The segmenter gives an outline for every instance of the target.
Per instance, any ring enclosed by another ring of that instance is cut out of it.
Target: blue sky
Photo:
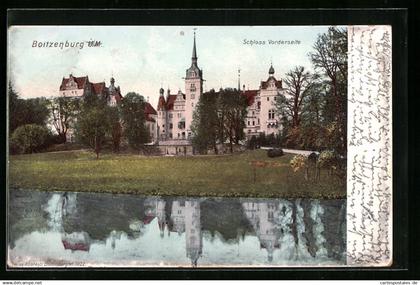
[[[172,94],[181,89],[184,93],[184,82],[185,70],[190,66],[193,40],[193,29],[196,28],[198,61],[199,67],[203,69],[206,89],[237,86],[238,68],[241,68],[241,83],[252,89],[257,89],[261,80],[266,80],[271,60],[276,71],[275,76],[281,79],[287,71],[297,65],[301,65],[311,70],[311,64],[308,57],[318,34],[326,31],[328,26],[228,26],[54,26],[14,26],[9,28],[8,47],[8,70],[9,76],[20,96],[26,98],[43,96],[47,97],[56,96],[63,76],[67,77],[71,73],[75,76],[88,75],[91,82],[106,81],[108,86],[110,77],[114,76],[124,95],[132,90],[150,99],[154,107],[157,102],[159,88],[170,88]],[[44,42],[66,41],[73,42],[87,41],[92,39],[102,43],[101,47],[89,47],[85,44],[83,48],[44,48],[32,47],[33,41]],[[269,44],[267,40],[300,41],[300,44]],[[244,40],[265,41],[265,45],[254,45],[244,44]]]

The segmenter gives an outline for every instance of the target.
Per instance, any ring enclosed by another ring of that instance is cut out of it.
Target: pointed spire
[[[269,70],[269,75],[272,76],[274,76],[272,75],[276,72],[275,71],[273,67],[272,62],[271,62]]]
[[[196,43],[196,31],[195,33],[196,28],[194,28],[194,39],[193,46],[192,57],[192,61],[195,62],[197,61]]]

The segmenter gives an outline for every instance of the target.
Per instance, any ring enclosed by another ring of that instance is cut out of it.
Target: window
[[[259,111],[261,107],[261,102],[258,102],[258,106],[257,104],[258,108]]]
[[[173,124],[171,122],[169,125],[169,129],[173,129]]]
[[[255,126],[255,121],[252,121],[252,125]]]
[[[173,114],[171,112],[169,115],[169,118],[172,118],[173,116]]]
[[[194,103],[191,103],[191,106],[194,107]]]
[[[250,121],[248,121],[248,126],[250,126]]]
[[[272,108],[270,111],[269,109],[268,118],[269,119],[274,119],[275,113],[275,112]]]
[[[274,98],[274,101],[278,100],[277,99],[276,95]]]
[[[182,113],[178,112],[177,117],[180,118],[181,118],[181,114]]]
[[[195,99],[195,94],[193,92],[191,95],[191,99]]]
[[[169,136],[172,140],[172,133],[169,133]]]
[[[267,97],[267,101],[269,101],[269,97]]]

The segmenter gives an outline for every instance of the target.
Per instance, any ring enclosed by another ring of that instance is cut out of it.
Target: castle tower
[[[192,54],[191,62],[191,66],[186,70],[185,85],[186,102],[185,111],[185,126],[187,134],[187,138],[191,136],[191,125],[193,117],[193,113],[196,106],[203,91],[203,81],[202,70],[198,67],[197,62],[198,58],[197,56],[196,45],[195,30],[194,32],[194,38]]]
[[[167,129],[167,120],[166,103],[167,103],[164,96],[164,89],[160,87],[159,93],[159,97],[157,110],[158,114],[157,127],[157,139],[160,140],[164,140],[166,139]]]
[[[185,202],[185,221],[186,255],[191,261],[192,266],[197,266],[197,262],[200,257],[202,253],[202,245],[203,239],[201,229],[201,219],[200,200],[190,200]]]

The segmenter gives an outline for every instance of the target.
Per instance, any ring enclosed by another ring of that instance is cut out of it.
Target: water
[[[10,190],[9,215],[9,257],[8,264],[13,267],[108,266],[112,267],[171,266],[205,266],[315,266],[322,265],[331,266],[344,265],[346,247],[345,200],[273,199],[233,198],[143,197],[139,196],[67,192],[50,192],[19,190]]]

